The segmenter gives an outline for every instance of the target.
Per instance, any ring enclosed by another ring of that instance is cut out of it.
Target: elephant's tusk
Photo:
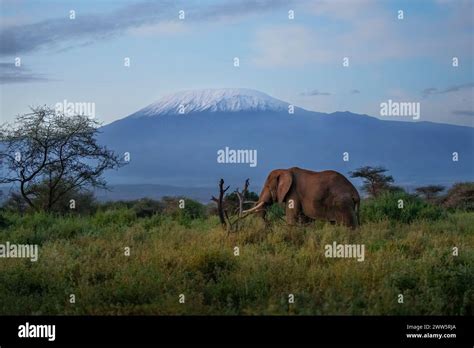
[[[254,212],[260,208],[264,203],[265,202],[261,202],[254,207],[250,209],[242,211],[243,214],[246,214]]]

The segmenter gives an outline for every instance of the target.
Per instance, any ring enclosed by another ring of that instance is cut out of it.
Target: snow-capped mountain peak
[[[168,95],[142,109],[137,112],[136,116],[149,116],[173,114],[187,114],[195,112],[231,112],[254,111],[271,111],[276,112],[287,111],[289,104],[277,99],[257,90],[241,88],[226,88],[222,89],[205,89],[184,91]]]

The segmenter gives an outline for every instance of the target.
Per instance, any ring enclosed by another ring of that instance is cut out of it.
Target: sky
[[[166,95],[183,90],[206,88],[252,88],[306,109],[321,112],[348,111],[380,117],[380,104],[389,100],[420,103],[420,120],[474,127],[474,45],[473,41],[474,1],[468,0],[386,0],[301,0],[157,1],[93,0],[52,1],[0,0],[0,122],[11,122],[16,115],[28,112],[30,106],[46,105],[53,106],[64,101],[95,103],[96,118],[105,124],[127,116]],[[234,66],[234,57],[239,58],[239,67]],[[124,64],[126,58],[130,58],[130,67]],[[350,64],[344,66],[345,57]]]

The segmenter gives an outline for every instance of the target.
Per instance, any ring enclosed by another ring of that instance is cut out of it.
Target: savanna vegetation
[[[95,143],[94,136],[96,130],[90,120],[79,118],[73,122],[39,108],[15,128],[2,129],[0,142],[8,145],[0,154],[3,172],[0,182],[10,184],[12,190],[0,210],[0,243],[39,244],[38,262],[17,258],[0,258],[0,314],[93,314],[119,315],[132,314],[167,315],[193,314],[256,315],[347,315],[406,314],[473,315],[474,309],[474,183],[457,183],[449,189],[430,184],[409,193],[393,184],[394,180],[383,167],[363,167],[349,174],[362,181],[365,197],[361,205],[361,225],[356,231],[319,221],[291,227],[282,221],[283,207],[276,204],[270,207],[267,224],[254,215],[242,220],[237,231],[229,232],[223,229],[214,202],[207,205],[182,197],[166,197],[158,201],[146,199],[136,201],[98,203],[88,189],[106,185],[101,176],[105,170],[119,168],[123,163],[115,154]],[[354,258],[326,258],[325,246],[334,242],[365,245],[365,255],[363,263]],[[222,202],[231,215],[239,206],[239,194],[229,191]],[[258,195],[245,191],[244,200],[256,200]]]
[[[178,202],[170,198],[159,202],[146,200],[99,205],[93,214],[56,214],[37,212],[21,215],[13,211],[3,211],[2,241],[40,245],[40,256],[37,262],[21,259],[3,259],[0,263],[0,310],[2,314],[283,314],[447,314],[460,315],[473,314],[474,292],[472,285],[474,281],[474,213],[467,211],[450,211],[432,206],[412,196],[403,213],[397,208],[398,192],[367,201],[362,207],[362,227],[354,231],[320,222],[289,228],[279,218],[283,211],[278,205],[271,208],[269,227],[256,217],[246,219],[238,232],[229,234],[223,230],[216,215],[209,208],[190,200],[185,201],[185,209],[175,208]],[[365,260],[325,258],[324,245],[338,242],[365,244]],[[296,296],[293,304],[288,303],[289,294]],[[70,303],[70,294],[75,294],[75,304]],[[459,248],[458,256],[453,256],[453,247]],[[179,302],[180,294],[184,294],[185,304]],[[403,303],[398,302],[398,294],[403,294]]]

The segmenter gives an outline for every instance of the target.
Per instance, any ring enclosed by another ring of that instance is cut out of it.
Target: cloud
[[[166,21],[155,24],[149,24],[134,28],[132,28],[127,32],[136,36],[146,36],[144,37],[153,36],[172,35],[176,34],[180,34],[184,33],[189,32],[189,27],[184,24],[186,23],[175,21]]]
[[[307,1],[308,5],[308,10],[315,15],[319,16],[330,17],[337,19],[345,20],[359,18],[368,12],[378,9],[378,1],[374,0],[359,0],[355,3],[347,0],[319,0],[317,1]]]
[[[200,20],[211,20],[213,21],[231,17],[243,17],[255,14],[261,14],[267,12],[272,11],[281,7],[290,5],[297,2],[296,0],[239,0],[241,1],[233,0],[229,0],[203,9],[199,7],[192,8],[190,11],[191,17]]]
[[[18,67],[11,63],[0,63],[0,84],[24,83],[29,82],[43,82],[49,81],[51,80],[45,76],[46,75],[33,73],[28,69],[22,66]]]
[[[253,45],[256,52],[252,60],[255,65],[262,67],[280,67],[282,66],[295,67],[303,66],[310,63],[328,61],[332,58],[332,54],[324,48],[324,44],[320,40],[320,36],[312,30],[300,25],[285,25],[283,26],[273,26],[258,30],[255,41]]]
[[[371,1],[365,1],[360,4],[356,2],[331,2],[317,1],[315,2],[302,2],[300,11],[324,17],[324,22],[329,24],[319,28],[315,28],[293,23],[267,27],[257,31],[254,39],[255,55],[254,61],[258,66],[275,67],[298,67],[313,64],[342,62],[343,56],[361,62],[371,62],[394,57],[404,57],[407,52],[413,51],[405,45],[406,37],[402,38],[384,10]],[[318,17],[313,17],[317,23]],[[385,44],[390,41],[390,45]]]
[[[321,92],[317,90],[312,90],[312,91],[300,93],[301,96],[328,96],[332,94],[328,92]]]
[[[470,82],[472,83],[469,83],[458,85],[453,86],[442,91],[439,93],[443,93],[456,92],[461,90],[468,89],[474,87],[474,83]]]
[[[461,83],[455,85],[447,86],[440,88],[431,87],[428,97],[423,100],[421,108],[422,112],[421,118],[431,121],[469,126],[474,126],[474,117],[472,117],[473,103],[472,104],[474,90],[472,88],[470,83]]]
[[[301,1],[297,3],[296,16],[300,13],[313,16],[312,24],[301,25],[298,29],[292,29],[298,22],[258,30],[254,36],[255,60],[256,65],[279,68],[284,67],[307,66],[314,64],[328,63],[339,64],[344,57],[349,57],[352,64],[369,64],[375,62],[386,62],[392,60],[403,60],[422,57],[440,60],[445,58],[446,52],[453,52],[464,61],[468,61],[473,54],[472,47],[472,19],[463,14],[462,25],[454,23],[460,17],[459,6],[450,6],[446,8],[442,18],[422,13],[407,13],[404,20],[397,20],[397,10],[382,1],[370,0],[351,1],[325,0]],[[472,14],[472,6],[465,5],[464,11]],[[438,25],[439,21],[443,21],[444,25]]]
[[[423,98],[424,97],[426,97],[432,94],[434,94],[438,92],[438,89],[433,87],[429,87],[431,88],[427,88],[422,91]]]
[[[474,111],[470,110],[454,110],[452,113],[452,114],[462,116],[466,116],[473,117],[474,115]]]
[[[437,88],[433,87],[427,88],[422,91],[422,95],[425,97],[436,94],[444,94],[466,90],[474,87],[474,83],[470,82],[472,83],[468,83],[457,85],[452,86],[443,90],[438,90]]]
[[[85,42],[96,41],[111,38],[128,33],[130,31],[140,34],[158,32],[162,34],[169,34],[180,28],[178,24],[170,24],[170,18],[178,18],[179,9],[185,10],[186,16],[186,21],[213,21],[228,17],[239,17],[271,11],[278,7],[283,5],[287,2],[280,0],[276,1],[266,0],[261,1],[253,0],[230,1],[210,6],[198,6],[190,7],[189,3],[184,1],[180,2],[168,0],[156,2],[148,1],[126,6],[106,14],[96,14],[76,13],[76,18],[71,20],[68,16],[50,19],[34,23],[18,25],[2,25],[0,32],[0,56],[15,55],[27,53],[46,48],[48,49],[55,48],[61,49],[64,44],[75,45],[81,45]]]
[[[92,38],[94,41],[114,36],[124,32],[126,29],[157,21],[165,15],[172,8],[171,3],[163,2],[159,4],[143,3],[139,6],[135,4],[105,15],[89,14],[76,13],[76,19],[70,19],[67,17],[50,19],[31,24],[25,25],[10,26],[2,29],[0,33],[0,40],[3,44],[0,48],[0,55],[6,55],[21,54],[28,53],[43,48],[50,48],[59,46],[64,43],[74,41],[90,41]]]

